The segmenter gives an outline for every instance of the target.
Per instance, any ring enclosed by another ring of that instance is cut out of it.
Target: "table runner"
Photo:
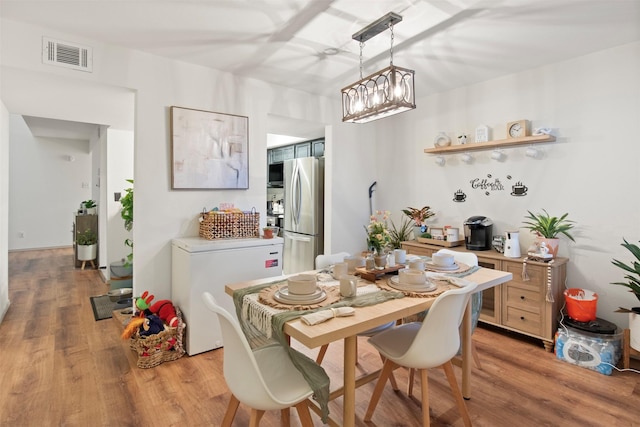
[[[290,346],[283,331],[284,324],[303,315],[327,308],[323,307],[310,310],[296,311],[284,311],[273,315],[271,328],[272,338],[268,338],[251,323],[243,318],[243,313],[245,302],[245,296],[257,293],[270,286],[286,283],[286,279],[279,279],[263,284],[239,289],[234,292],[233,297],[237,315],[242,329],[253,349],[259,346],[273,344],[274,340],[287,350],[292,362],[307,381],[314,392],[314,398],[320,406],[321,418],[324,423],[328,422],[329,409],[328,405],[330,380],[324,369],[313,360]],[[380,290],[342,300],[329,306],[334,308],[343,307],[361,307],[381,303],[385,301],[404,297],[403,292]]]

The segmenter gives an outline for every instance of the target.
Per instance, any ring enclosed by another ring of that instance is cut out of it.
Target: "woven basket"
[[[208,240],[238,238],[259,238],[260,234],[259,229],[259,213],[253,212],[209,212],[200,214],[199,236]]]
[[[138,332],[130,338],[129,345],[131,349],[137,353],[138,357],[137,366],[140,368],[152,368],[164,362],[176,360],[184,355],[183,337],[185,325],[182,319],[182,314],[179,308],[176,306],[176,313],[179,322],[177,327],[168,327],[160,333],[148,336],[140,336]]]

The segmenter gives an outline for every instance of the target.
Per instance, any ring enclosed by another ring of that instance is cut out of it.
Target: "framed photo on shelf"
[[[476,143],[481,142],[485,142],[489,141],[489,130],[487,126],[485,125],[479,125],[475,130],[475,141]]]
[[[248,117],[172,106],[170,107],[171,163],[172,189],[248,189]]]

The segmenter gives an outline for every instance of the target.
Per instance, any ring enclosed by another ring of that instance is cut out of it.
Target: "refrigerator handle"
[[[287,238],[291,240],[306,242],[311,242],[311,238],[310,236],[300,235],[293,233],[285,232],[286,239]]]
[[[298,164],[296,161],[294,164],[292,176],[292,205],[291,203],[292,211],[292,219],[296,227],[299,223],[300,209],[301,198],[300,175]]]

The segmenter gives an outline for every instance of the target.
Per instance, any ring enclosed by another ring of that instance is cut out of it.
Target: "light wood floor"
[[[134,355],[119,338],[120,330],[113,319],[94,321],[89,296],[103,294],[108,290],[96,271],[75,269],[70,248],[9,253],[9,294],[11,305],[0,328],[0,426],[219,426],[229,397],[222,373],[223,349],[167,363],[151,369],[136,368]],[[640,426],[640,375],[632,372],[617,373],[607,376],[559,361],[538,342],[492,330],[479,328],[474,335],[484,369],[473,371],[473,397],[467,403],[474,426]],[[388,385],[371,423],[362,421],[373,387],[373,382],[357,390],[357,426],[411,427],[420,425],[420,401],[393,392]],[[442,371],[434,370],[430,373],[431,417],[433,426],[458,426],[462,423]],[[323,365],[335,384],[341,384],[341,344],[331,344]],[[376,369],[381,361],[362,339],[359,343],[361,370]],[[234,426],[248,426],[248,411],[241,405]],[[279,426],[278,413],[267,413],[260,426]],[[407,372],[399,369],[397,375],[401,389],[406,390]],[[341,408],[339,399],[331,404],[332,414],[340,415]],[[293,425],[298,425],[296,413],[292,411]],[[417,383],[414,391],[419,398],[420,387]],[[632,368],[640,368],[638,361],[633,361]],[[317,426],[323,425],[313,414]],[[317,350],[308,350],[313,357]]]

